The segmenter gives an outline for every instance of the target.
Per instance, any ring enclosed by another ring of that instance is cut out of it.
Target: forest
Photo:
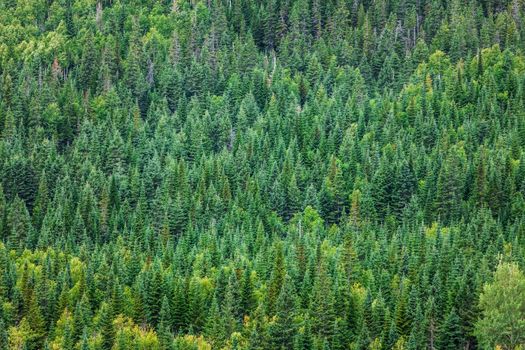
[[[525,0],[0,0],[0,350],[482,350],[525,350]]]

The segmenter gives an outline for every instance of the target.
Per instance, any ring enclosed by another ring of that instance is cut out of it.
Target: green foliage
[[[500,347],[513,350],[524,343],[520,327],[525,244],[525,56],[524,5],[519,1],[460,1],[182,0],[100,1],[90,0],[20,1],[0,0],[0,349],[468,349]]]
[[[481,344],[488,348],[499,346],[504,349],[517,349],[525,343],[525,323],[524,319],[525,311],[525,277],[523,273],[515,263],[501,263],[497,268],[494,274],[494,281],[485,285],[480,296],[480,306],[482,314],[480,319],[476,324],[476,331]]]

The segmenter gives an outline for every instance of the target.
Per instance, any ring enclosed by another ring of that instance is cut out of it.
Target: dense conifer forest
[[[209,350],[213,349],[370,350],[524,350],[525,342],[525,0],[0,0],[0,350]]]

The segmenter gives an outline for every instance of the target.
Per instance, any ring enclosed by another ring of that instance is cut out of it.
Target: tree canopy
[[[4,0],[0,2],[0,349],[100,350],[265,349],[406,349],[520,349],[524,348],[525,195],[525,3],[521,0],[263,0]]]

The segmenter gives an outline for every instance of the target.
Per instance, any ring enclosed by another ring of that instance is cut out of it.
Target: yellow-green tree
[[[485,285],[480,296],[480,307],[482,311],[482,315],[476,325],[476,333],[480,342],[485,349],[492,349],[496,346],[500,347],[505,350],[514,350],[525,344],[525,276],[516,263],[502,263],[498,266],[494,276],[494,281]]]

